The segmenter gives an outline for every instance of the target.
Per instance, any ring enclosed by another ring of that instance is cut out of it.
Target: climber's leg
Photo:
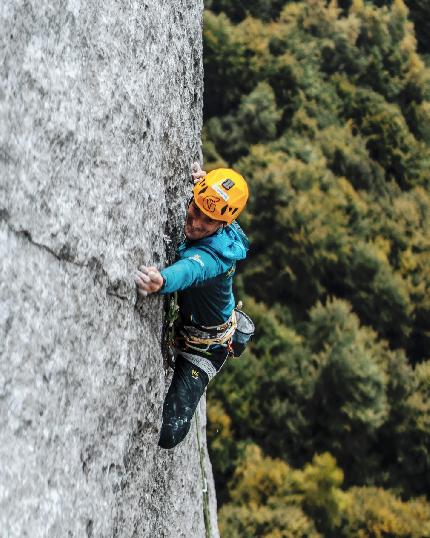
[[[211,353],[210,359],[203,357],[191,356],[187,359],[178,354],[175,364],[175,369],[171,385],[166,396],[163,408],[163,422],[160,434],[159,446],[163,448],[173,448],[185,438],[191,426],[191,421],[200,399],[210,379],[220,370],[226,359],[227,351],[224,347]]]
[[[182,441],[187,434],[190,428],[192,418],[201,397],[208,383],[209,379],[208,375],[202,370],[179,355],[178,355],[175,365],[175,369],[172,381],[164,402],[163,411],[163,422],[160,435],[159,446],[167,449],[172,448]]]

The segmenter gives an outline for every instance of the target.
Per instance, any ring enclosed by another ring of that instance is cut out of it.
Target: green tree
[[[376,334],[367,328],[360,327],[358,319],[351,311],[350,306],[343,301],[333,300],[325,306],[319,304],[311,310],[308,328],[308,342],[314,352],[320,371],[313,399],[313,408],[310,414],[315,420],[313,443],[314,449],[318,451],[327,450],[336,456],[342,467],[347,470],[347,483],[359,483],[376,473],[375,462],[372,456],[372,448],[379,428],[388,417],[387,384],[387,376],[382,357],[388,353],[377,341]]]
[[[275,139],[277,134],[277,123],[281,117],[281,112],[277,110],[275,96],[273,90],[267,82],[260,82],[250,94],[242,99],[237,116],[237,120],[242,126],[243,133],[249,145],[259,142],[265,142]]]
[[[217,13],[222,12],[226,13],[231,19],[237,22],[243,19],[249,14],[267,21],[277,16],[285,0],[250,0],[246,3],[241,1],[233,0],[205,0],[205,7]]]
[[[246,73],[246,62],[243,49],[234,26],[225,14],[221,14],[217,16],[206,10],[204,16],[204,28],[203,32],[204,44],[205,104],[205,116],[210,117],[214,115],[227,113],[231,107],[236,106],[239,102],[242,94],[249,86]]]
[[[414,23],[420,50],[425,53],[430,53],[430,47],[428,37],[430,34],[430,3],[426,0],[406,0],[406,3],[410,10],[410,17]]]
[[[226,412],[220,400],[213,398],[208,399],[207,412],[207,438],[211,463],[216,468],[215,483],[217,494],[217,500],[218,504],[223,504],[228,497],[228,494],[225,487],[234,470],[235,461],[240,453],[240,448],[233,436],[232,425],[231,419]]]
[[[419,499],[403,502],[392,493],[378,488],[365,487],[363,488],[351,488],[347,494],[349,499],[344,516],[344,525],[339,535],[343,538],[430,538],[430,504],[423,499]]]
[[[385,441],[388,437],[393,446],[390,474],[391,485],[401,488],[408,495],[427,494],[430,487],[430,360],[416,366],[415,370],[403,398],[395,407],[395,414],[390,421],[389,425],[391,430],[388,436],[385,431]]]
[[[332,126],[320,131],[316,135],[321,145],[322,151],[327,160],[327,166],[337,177],[344,177],[351,183],[354,188],[369,191],[380,195],[386,193],[385,184],[385,175],[384,168],[375,160],[371,158],[365,139],[360,133],[353,133],[351,122],[341,127],[337,126]]]
[[[219,527],[221,536],[232,538],[322,538],[322,534],[318,533],[312,520],[306,515],[302,509],[296,506],[282,506],[278,507],[256,506],[254,504],[238,506],[234,504],[227,504],[222,507],[218,515]]]
[[[207,156],[210,159],[222,154],[230,163],[247,153],[250,144],[258,140],[267,141],[274,139],[277,133],[277,123],[280,119],[282,114],[277,108],[273,89],[265,82],[260,82],[250,94],[242,97],[240,105],[236,114],[210,118],[207,122],[205,128],[209,140],[214,144],[215,152]]]
[[[301,508],[301,495],[296,484],[295,471],[281,460],[264,457],[260,448],[255,445],[249,445],[244,452],[243,458],[237,466],[231,485],[231,502],[222,507],[219,514],[219,520],[221,534],[239,538],[253,538],[257,536],[267,538],[298,538],[306,536],[310,538],[317,538],[321,536],[316,530],[313,523],[305,514]]]
[[[303,349],[301,337],[278,320],[274,314],[263,305],[245,297],[245,306],[247,313],[251,315],[256,325],[256,335],[249,349],[243,357],[230,361],[220,377],[215,378],[209,393],[210,400],[219,400],[234,425],[234,433],[236,441],[252,438],[272,454],[282,455],[288,450],[292,458],[297,457],[299,462],[303,461],[304,453],[303,438],[309,438],[308,420],[305,414],[305,402],[311,398],[314,381],[314,369],[311,364],[311,356]]]
[[[429,22],[430,18],[430,6],[426,0],[405,0],[405,3],[409,9],[409,18],[413,21],[418,42],[420,52],[425,53],[430,51],[428,39],[430,28]],[[393,0],[372,0],[376,6],[390,6],[393,2]],[[342,7],[349,7],[351,3],[351,0],[345,0],[341,3],[346,4]]]
[[[279,302],[288,306],[298,320],[306,319],[308,311],[318,300],[324,300],[330,294],[348,299],[364,323],[372,325],[384,338],[388,338],[395,346],[404,345],[411,333],[413,321],[411,299],[406,280],[393,269],[385,252],[385,242],[370,228],[368,217],[373,207],[365,196],[357,192],[343,179],[336,181],[330,171],[324,168],[326,162],[320,149],[311,144],[301,144],[301,157],[311,161],[307,163],[275,152],[268,157],[264,148],[258,147],[252,148],[250,156],[241,161],[241,168],[249,179],[254,196],[251,202],[251,215],[245,223],[253,245],[253,256],[246,266],[244,280],[247,292],[270,305]],[[267,241],[266,230],[270,230],[272,239]],[[266,275],[270,270],[271,279],[267,280]]]
[[[341,522],[341,517],[348,504],[349,499],[345,493],[340,489],[343,483],[343,471],[337,466],[336,461],[328,452],[314,456],[311,463],[306,464],[303,470],[296,470],[294,473],[294,481],[302,497],[302,505],[305,511],[316,523],[317,527],[326,536],[330,536],[334,535]]]

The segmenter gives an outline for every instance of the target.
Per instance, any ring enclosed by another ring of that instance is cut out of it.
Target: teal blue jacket
[[[177,251],[178,259],[175,263],[161,271],[165,283],[159,293],[165,294],[178,291],[178,302],[183,323],[191,322],[198,325],[213,326],[224,323],[230,316],[235,306],[235,301],[232,289],[233,279],[237,261],[245,258],[249,247],[249,241],[238,223],[234,222],[210,236],[194,241],[187,240],[180,244]]]

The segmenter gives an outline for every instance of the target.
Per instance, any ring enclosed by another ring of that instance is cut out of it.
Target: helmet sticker
[[[229,198],[229,196],[217,185],[213,185],[212,187],[214,191],[218,193],[226,202]]]
[[[212,213],[215,212],[216,208],[216,204],[220,201],[220,198],[212,196],[208,196],[203,199],[203,207],[208,211]]]
[[[229,178],[228,178],[222,182],[222,187],[228,190],[233,187],[235,183]]]

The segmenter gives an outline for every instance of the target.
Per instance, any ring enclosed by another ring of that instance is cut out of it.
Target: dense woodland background
[[[230,362],[209,387],[209,436],[218,492],[222,538],[353,537],[430,537],[430,205],[430,68],[430,2],[426,0],[363,1],[357,0],[287,2],[280,0],[206,0],[204,27],[205,96],[204,154],[207,169],[228,164],[243,173],[252,187],[249,208],[240,220],[252,243],[249,259],[238,268],[237,292],[258,328],[247,356]]]

